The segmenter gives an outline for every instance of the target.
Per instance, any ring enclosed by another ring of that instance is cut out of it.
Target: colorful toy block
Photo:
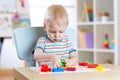
[[[102,66],[98,66],[97,68],[96,66],[96,70],[100,71],[104,71],[105,69],[106,68]]]
[[[86,62],[81,62],[80,61],[79,66],[87,66],[89,68],[95,68],[99,65],[97,64],[89,64]]]
[[[115,49],[114,40],[114,39],[111,40],[111,45],[110,47],[113,51]]]
[[[76,67],[72,66],[68,67],[66,67],[65,70],[68,71],[76,71]]]
[[[52,68],[52,72],[64,72],[64,68]]]
[[[61,65],[62,67],[66,67],[66,64],[64,59],[61,59]]]
[[[109,49],[109,41],[108,34],[105,34],[104,37],[104,47],[105,49]]]
[[[89,64],[86,62],[81,62],[80,61],[79,66],[87,66]]]
[[[51,68],[49,68],[47,64],[43,64],[41,67],[40,71],[43,72],[51,72]]]
[[[88,64],[87,67],[90,68],[95,68],[99,65],[97,64]]]

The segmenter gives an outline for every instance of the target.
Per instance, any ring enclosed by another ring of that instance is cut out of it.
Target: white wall
[[[118,0],[118,5],[117,3],[118,7],[118,10],[117,8],[118,12],[117,15],[118,13],[118,27],[119,25],[118,30],[118,65],[120,65],[120,30],[119,32],[120,28],[120,0]]]
[[[24,62],[18,59],[17,54],[16,48],[14,43],[12,39],[4,39],[2,47],[1,56],[0,60],[1,59],[0,61],[2,62],[0,62],[1,64],[0,68],[10,68],[23,67],[24,66]]]

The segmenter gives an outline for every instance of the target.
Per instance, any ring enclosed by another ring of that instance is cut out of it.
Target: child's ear
[[[46,25],[43,26],[43,27],[46,32]]]

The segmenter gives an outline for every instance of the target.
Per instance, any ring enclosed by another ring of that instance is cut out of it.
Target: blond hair
[[[61,5],[51,5],[51,6],[47,8],[44,18],[44,24],[48,24],[46,23],[50,20],[53,20],[57,22],[57,24],[62,25],[60,24],[67,26],[69,22],[68,20],[68,16],[67,12],[63,6]]]

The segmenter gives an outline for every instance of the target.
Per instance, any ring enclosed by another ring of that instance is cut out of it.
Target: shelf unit
[[[77,0],[77,19],[78,37],[78,44],[79,61],[87,61],[93,63],[103,64],[104,63],[108,63],[116,65],[120,64],[118,58],[120,55],[118,53],[118,46],[119,48],[118,41],[119,38],[118,33],[118,20],[117,16],[118,4],[118,0]],[[89,43],[88,37],[87,39],[86,34],[87,32],[83,32],[81,33],[82,30],[87,30],[89,32],[92,32],[93,40],[93,47],[87,47],[87,40]],[[100,10],[101,11],[110,11],[110,15],[107,18],[107,20],[103,21],[99,15]],[[94,19],[90,20],[90,19],[87,12],[88,19],[86,16],[86,8],[87,10],[89,6],[91,8],[93,12],[92,17]],[[104,48],[105,44],[104,45],[105,38],[105,34],[108,34],[108,44],[109,48]],[[114,49],[111,48],[112,40],[114,40]],[[83,35],[81,38],[81,34]],[[89,18],[89,22],[88,20]],[[84,43],[86,44],[83,44]]]

